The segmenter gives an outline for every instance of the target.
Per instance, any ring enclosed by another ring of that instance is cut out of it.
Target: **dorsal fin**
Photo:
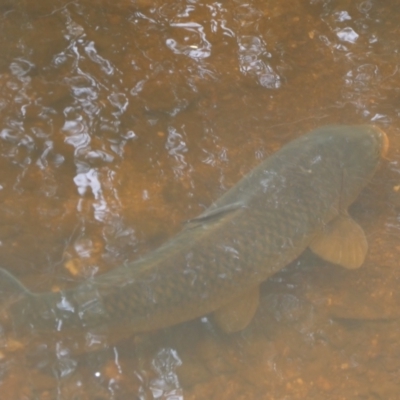
[[[212,223],[218,221],[222,218],[228,214],[232,213],[241,209],[246,208],[246,204],[239,202],[226,205],[220,207],[207,209],[205,212],[196,217],[185,222],[186,227],[191,228],[208,223]]]

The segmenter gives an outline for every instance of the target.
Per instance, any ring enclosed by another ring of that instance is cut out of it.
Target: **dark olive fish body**
[[[2,286],[8,285],[21,298],[9,306],[9,313],[18,324],[33,326],[37,329],[104,328],[108,330],[123,330],[127,334],[158,329],[221,310],[258,292],[259,284],[291,262],[318,238],[324,236],[327,225],[343,216],[346,224],[346,210],[373,175],[387,144],[386,135],[377,128],[369,126],[328,126],[316,130],[293,141],[271,156],[246,176],[199,217],[191,221],[183,231],[155,251],[134,262],[123,265],[105,274],[86,281],[72,289],[57,293],[32,294],[21,285],[9,273],[2,271]],[[332,261],[351,267],[358,267],[365,253],[357,254],[355,263],[330,257]],[[310,248],[320,255],[335,251],[326,249],[324,241]],[[350,226],[360,233],[353,220]],[[257,294],[254,303],[256,308]]]

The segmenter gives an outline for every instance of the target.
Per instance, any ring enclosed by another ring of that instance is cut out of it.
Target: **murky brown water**
[[[364,228],[371,246],[367,260],[362,269],[351,271],[328,265],[307,252],[301,259],[263,285],[261,308],[246,331],[229,336],[219,333],[204,319],[150,334],[138,336],[89,354],[73,355],[68,339],[36,336],[18,341],[1,327],[0,380],[1,399],[175,399],[397,399],[400,388],[400,239],[400,200],[399,59],[400,9],[394,1],[275,0],[242,2],[184,1],[0,1],[0,263],[35,291],[57,290],[112,268],[157,247],[181,228],[182,222],[197,215],[264,158],[291,139],[318,126],[331,123],[374,123],[387,131],[392,145],[386,163],[353,207],[353,214]]]

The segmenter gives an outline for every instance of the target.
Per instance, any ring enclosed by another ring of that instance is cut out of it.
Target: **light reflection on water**
[[[396,398],[399,387],[398,304],[399,199],[398,138],[398,9],[388,2],[271,1],[242,4],[234,0],[225,3],[182,1],[171,3],[140,1],[14,2],[0,6],[0,44],[3,52],[0,62],[0,244],[0,264],[17,275],[33,290],[56,290],[105,271],[155,248],[180,229],[182,222],[196,216],[266,156],[292,138],[319,125],[331,123],[374,123],[387,131],[391,142],[390,161],[353,210],[366,230],[371,248],[365,268],[351,273],[325,265],[309,255],[265,284],[260,308],[253,323],[244,332],[230,336],[221,335],[206,318],[149,335],[141,335],[107,347],[101,332],[87,332],[85,338],[89,347],[101,348],[89,354],[76,354],[74,338],[43,338],[35,331],[27,344],[8,337],[0,326],[0,388],[10,399],[33,398],[121,399],[288,398],[294,399],[349,398]]]

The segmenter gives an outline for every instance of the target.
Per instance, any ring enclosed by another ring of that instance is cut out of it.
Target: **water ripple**
[[[245,75],[256,76],[261,86],[271,89],[278,89],[281,85],[281,79],[277,72],[266,62],[266,59],[270,58],[271,54],[266,51],[266,46],[264,42],[260,37],[252,36],[242,36],[238,38],[239,50],[240,69]]]
[[[184,33],[179,32],[174,36],[179,37],[179,39],[169,38],[166,41],[166,46],[176,54],[182,54],[195,59],[200,59],[209,57],[211,53],[211,43],[206,38],[203,26],[194,22],[185,22],[183,23],[171,23],[170,25],[175,28],[179,28],[184,30]]]

